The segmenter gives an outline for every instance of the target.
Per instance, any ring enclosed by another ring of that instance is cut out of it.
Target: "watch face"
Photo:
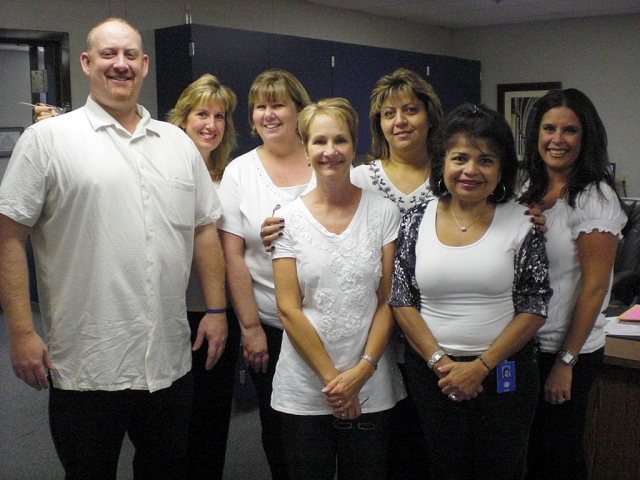
[[[575,364],[576,360],[576,356],[575,358],[570,352],[566,351],[562,354],[561,359],[561,361],[567,365],[571,365]]]

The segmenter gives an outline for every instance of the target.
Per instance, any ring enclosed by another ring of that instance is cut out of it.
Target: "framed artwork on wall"
[[[15,145],[18,139],[24,130],[23,127],[0,127],[0,157],[7,157],[11,156]]]
[[[510,125],[513,133],[516,150],[519,161],[523,158],[527,127],[533,120],[535,112],[535,104],[538,99],[546,94],[549,90],[562,88],[561,82],[544,82],[542,83],[500,84],[497,85],[497,111],[503,114]]]

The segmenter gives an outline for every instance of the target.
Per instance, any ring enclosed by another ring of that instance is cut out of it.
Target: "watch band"
[[[435,365],[442,357],[446,355],[445,351],[441,349],[433,353],[433,354],[427,363],[428,367],[432,370]]]
[[[578,357],[579,356],[574,356],[571,352],[565,349],[562,349],[557,352],[557,358],[564,364],[568,366],[573,366],[577,363]]]

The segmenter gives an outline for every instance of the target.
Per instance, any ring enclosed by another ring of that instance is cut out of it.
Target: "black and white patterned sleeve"
[[[514,281],[512,295],[516,314],[521,313],[528,313],[547,317],[548,304],[553,292],[550,286],[548,260],[543,235],[533,227],[527,235],[516,256]]]
[[[392,285],[391,298],[389,304],[396,307],[414,307],[419,310],[420,308],[420,293],[415,276],[416,253],[415,250],[418,237],[419,228],[426,209],[427,203],[424,203],[412,208],[403,216],[398,237],[397,245],[392,274]]]

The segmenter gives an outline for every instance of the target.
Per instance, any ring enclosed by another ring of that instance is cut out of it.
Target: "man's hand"
[[[219,314],[206,314],[201,320],[198,329],[197,335],[192,350],[195,351],[202,347],[205,337],[208,343],[207,360],[205,366],[206,370],[211,370],[221,356],[225,349],[228,332],[226,313]]]
[[[34,332],[18,334],[10,337],[10,357],[15,375],[29,385],[39,391],[48,388],[47,373],[46,369],[56,370],[50,359],[47,347],[40,337]]]

